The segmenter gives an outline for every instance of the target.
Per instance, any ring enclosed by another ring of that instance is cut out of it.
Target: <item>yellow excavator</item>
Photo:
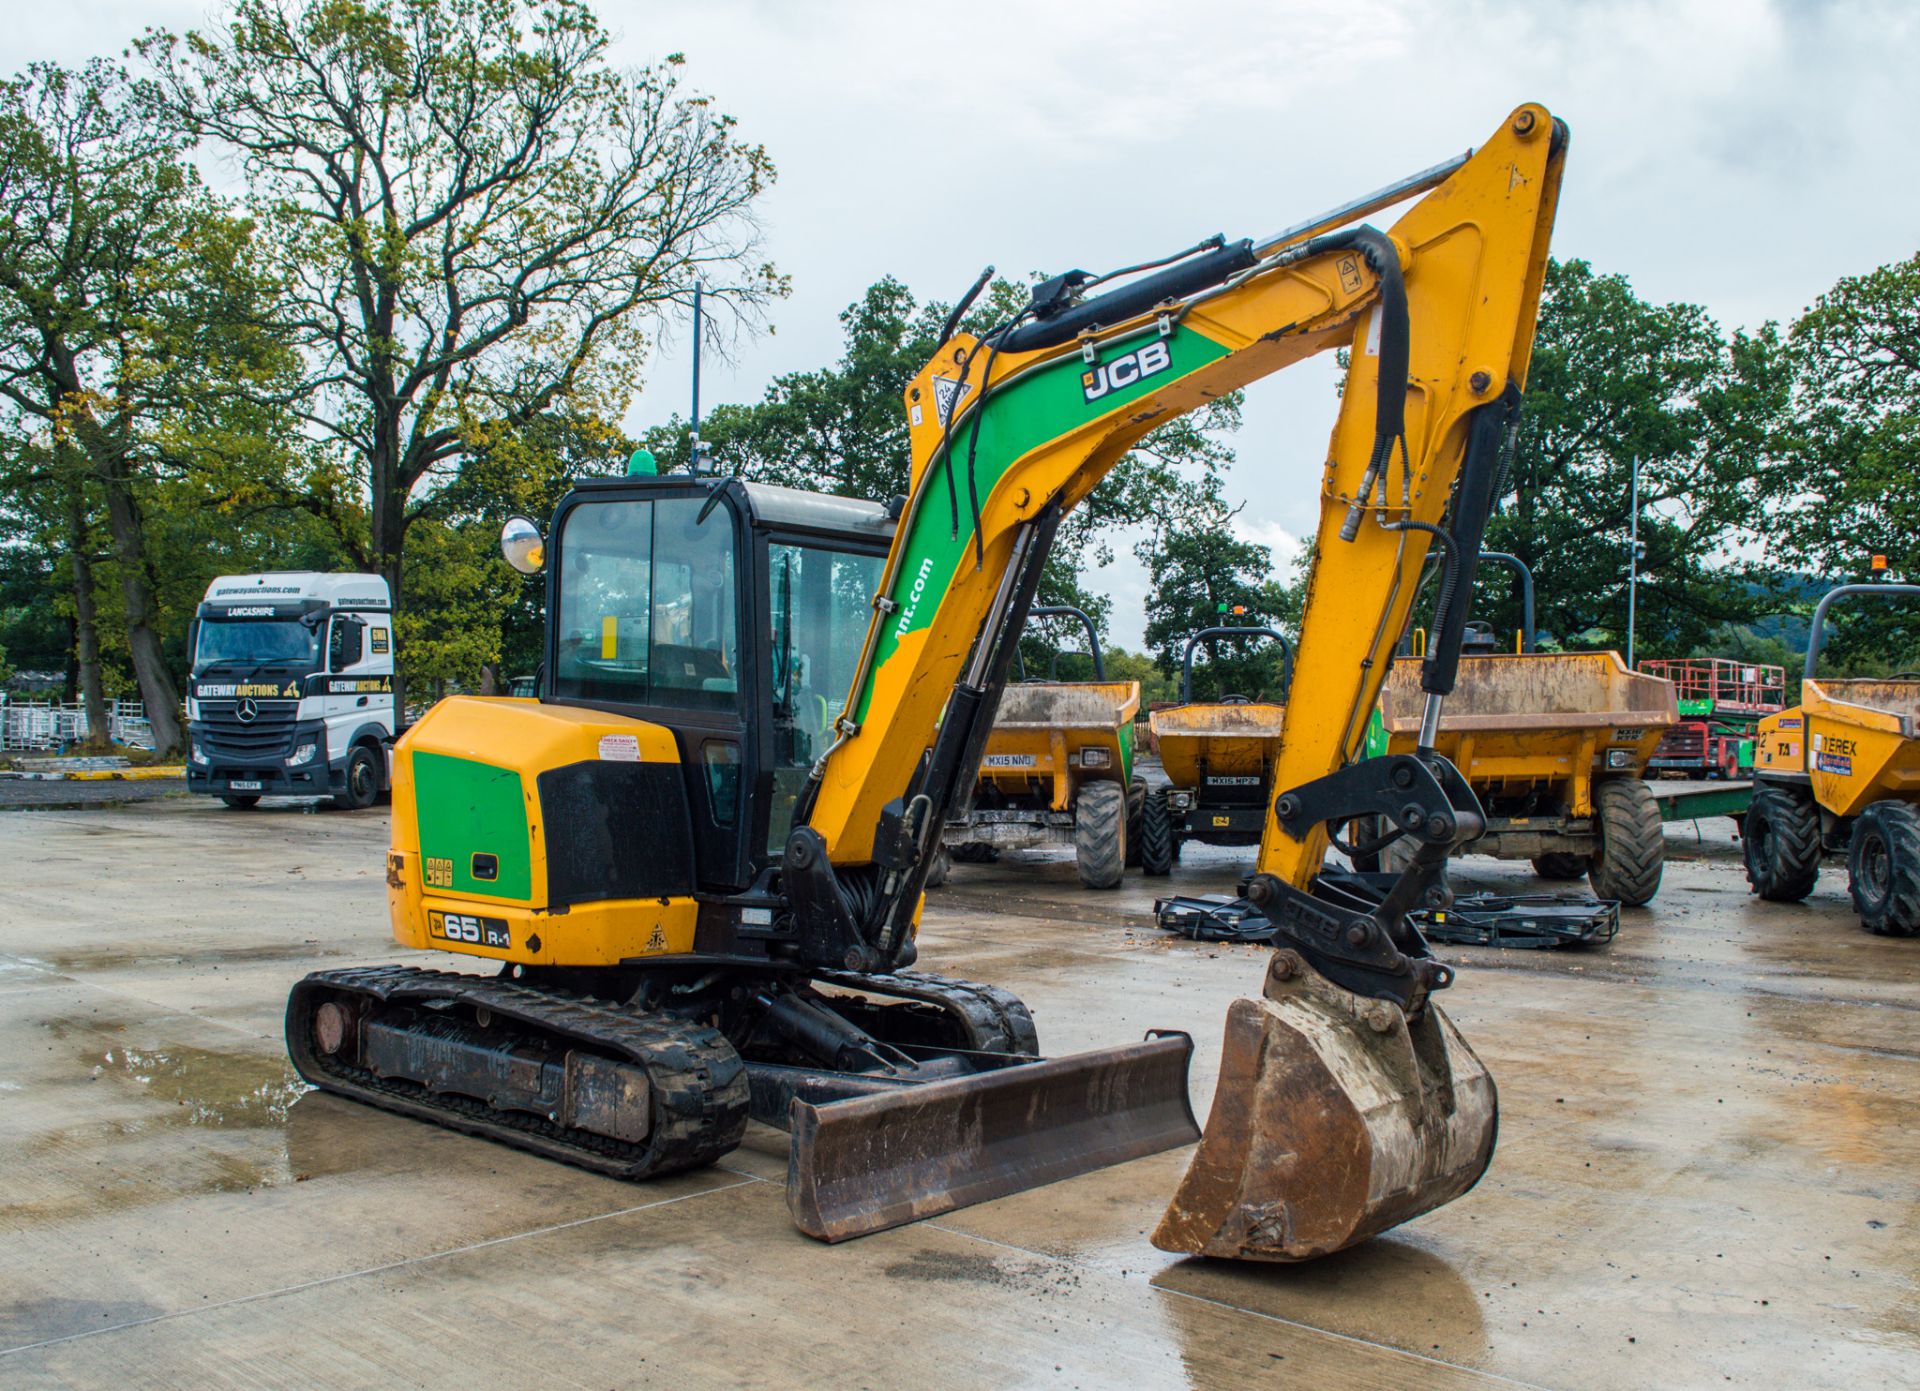
[[[1286,730],[1249,907],[1271,917],[1276,945],[1260,998],[1234,1002],[1211,1120],[1154,1241],[1169,1250],[1291,1261],[1334,1251],[1453,1199],[1479,1179],[1495,1143],[1495,1088],[1433,998],[1453,981],[1407,916],[1447,902],[1446,856],[1484,827],[1474,794],[1432,746],[1500,460],[1516,425],[1567,140],[1545,108],[1522,105],[1478,148],[1266,239],[1216,239],[1103,277],[1076,271],[1037,284],[1026,307],[980,336],[956,330],[985,275],[956,310],[940,349],[907,389],[912,488],[894,507],[688,474],[580,481],[545,532],[516,518],[501,536],[509,561],[547,574],[547,649],[538,700],[448,698],[396,745],[389,899],[396,941],[496,968],[493,976],[390,966],[321,971],[296,984],[287,1007],[288,1050],[304,1078],[339,1095],[635,1180],[708,1164],[738,1145],[750,1116],[790,1129],[789,1207],[803,1231],[834,1241],[1192,1141],[1185,1034],[1044,1060],[1028,1009],[1007,990],[916,971],[918,915],[947,814],[973,779],[1059,521],[1147,433],[1183,412],[1323,351],[1349,347],[1352,360],[1321,486],[1322,515]],[[1423,675],[1428,706],[1414,753],[1362,759],[1368,722],[1431,545],[1444,553],[1446,594]],[[1330,833],[1363,822],[1419,847],[1406,871],[1373,896],[1320,874]],[[1410,203],[1386,233],[1362,219]]]

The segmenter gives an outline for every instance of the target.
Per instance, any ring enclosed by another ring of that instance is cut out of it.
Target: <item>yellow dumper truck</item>
[[[1486,831],[1470,850],[1504,859],[1529,859],[1542,878],[1568,880],[1587,875],[1597,896],[1631,906],[1646,905],[1658,890],[1665,858],[1661,811],[1642,775],[1664,733],[1678,718],[1672,683],[1631,671],[1616,652],[1486,653],[1462,657],[1456,687],[1443,706],[1435,747],[1457,765],[1486,810]],[[1416,745],[1424,702],[1417,665],[1402,662],[1389,672],[1380,707],[1392,754],[1411,753]]]
[[[1140,866],[1147,876],[1167,876],[1187,839],[1225,846],[1259,845],[1272,798],[1272,779],[1285,717],[1285,693],[1291,677],[1292,649],[1286,638],[1274,629],[1262,627],[1213,627],[1196,632],[1185,645],[1180,704],[1150,713],[1150,726],[1169,785],[1148,792],[1140,823]],[[1212,702],[1192,700],[1193,659],[1199,644],[1249,638],[1279,643],[1283,662],[1275,701],[1264,694],[1222,694]]]
[[[1090,616],[1076,607],[1034,607],[1028,619],[1072,618],[1085,627],[1095,680],[1075,683],[1044,679],[1008,683],[987,741],[973,798],[944,825],[944,853],[929,882],[945,881],[948,860],[988,862],[1002,850],[1072,843],[1080,882],[1093,889],[1115,888],[1135,853],[1132,848],[1146,789],[1134,775],[1134,724],[1142,698],[1138,681],[1106,681],[1099,641]]]
[[[1839,598],[1920,598],[1920,585],[1844,585],[1823,596],[1813,616],[1799,704],[1762,719],[1756,736],[1754,793],[1745,819],[1744,856],[1752,891],[1770,901],[1797,902],[1812,892],[1824,854],[1847,855],[1851,899],[1864,927],[1878,935],[1911,936],[1920,933],[1920,672],[1903,671],[1886,678],[1816,678],[1816,664],[1825,640],[1828,609]]]

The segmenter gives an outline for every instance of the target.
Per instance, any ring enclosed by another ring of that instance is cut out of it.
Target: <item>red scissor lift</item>
[[[1725,658],[1673,658],[1642,661],[1640,671],[1674,682],[1680,719],[1663,738],[1649,764],[1650,776],[1733,779],[1751,775],[1751,742],[1758,720],[1785,707],[1785,670],[1782,666],[1750,663]]]

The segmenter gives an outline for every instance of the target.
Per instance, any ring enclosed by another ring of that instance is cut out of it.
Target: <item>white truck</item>
[[[284,572],[220,577],[213,581],[196,613],[191,637],[192,667],[187,704],[189,747],[188,790],[220,797],[233,808],[252,808],[263,795],[328,796],[341,809],[371,806],[388,787],[388,750],[401,725],[394,687],[392,609],[388,584],[378,575]]]

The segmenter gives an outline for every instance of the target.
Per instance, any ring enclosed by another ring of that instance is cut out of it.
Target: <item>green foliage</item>
[[[1214,496],[1187,499],[1184,509],[1169,516],[1141,550],[1150,574],[1146,640],[1160,670],[1177,684],[1189,639],[1204,628],[1281,626],[1290,639],[1297,628],[1300,600],[1295,589],[1274,581],[1271,548],[1240,539],[1232,530],[1233,512]],[[1193,667],[1193,699],[1206,701],[1228,693],[1279,699],[1284,691],[1282,654],[1278,644],[1263,639],[1225,639],[1208,641],[1196,651]]]
[[[1139,681],[1142,692],[1141,704],[1142,716],[1153,706],[1172,703],[1178,698],[1178,680],[1163,670],[1151,654],[1137,653],[1118,647],[1108,647],[1103,654],[1108,679],[1118,681],[1126,680]]]
[[[1780,458],[1765,480],[1773,555],[1784,564],[1847,583],[1874,579],[1872,556],[1886,555],[1892,575],[1912,579],[1920,571],[1920,382],[1920,255],[1838,281],[1793,326],[1789,345],[1797,371],[1794,420]],[[1856,600],[1837,608],[1821,669],[1872,674],[1920,667],[1920,605]]]
[[[775,172],[763,148],[738,139],[732,119],[681,85],[679,56],[632,72],[608,64],[608,35],[582,0],[234,0],[219,30],[180,37],[153,30],[136,47],[156,67],[158,100],[196,137],[239,162],[285,293],[274,327],[292,336],[304,368],[297,389],[272,398],[298,411],[315,445],[352,487],[313,508],[337,528],[342,548],[385,576],[403,610],[409,601],[403,560],[409,528],[436,515],[435,496],[476,448],[477,422],[512,431],[554,412],[618,418],[637,384],[649,332],[684,309],[701,277],[713,308],[749,316],[786,286],[760,254],[752,210]]]
[[[1640,575],[1637,650],[1649,653],[1692,652],[1726,622],[1751,616],[1765,601],[1755,595],[1753,567],[1741,558],[1762,523],[1754,485],[1790,403],[1791,368],[1775,326],[1726,336],[1701,307],[1685,304],[1653,305],[1635,295],[1624,276],[1598,274],[1584,261],[1549,262],[1520,435],[1509,478],[1515,502],[1489,525],[1487,548],[1517,553],[1535,571],[1541,631],[1570,643],[1576,635],[1623,648],[1626,630],[1626,570],[1631,460],[1640,459],[1640,539],[1646,551]],[[1505,631],[1518,626],[1520,608],[1505,579],[1489,579],[1477,593],[1474,615]]]

